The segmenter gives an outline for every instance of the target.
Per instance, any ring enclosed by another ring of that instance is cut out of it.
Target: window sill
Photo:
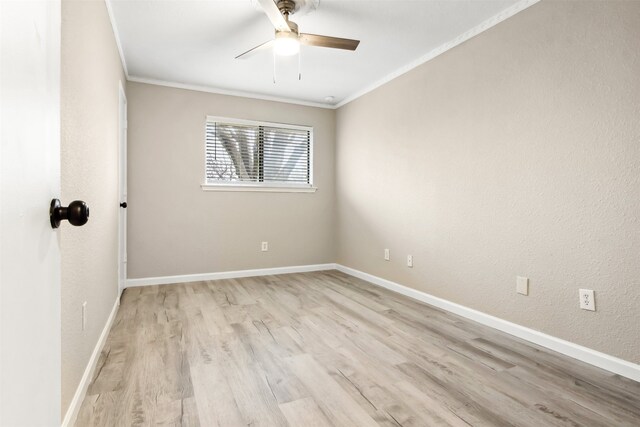
[[[313,193],[317,191],[317,187],[309,186],[274,186],[252,185],[246,185],[210,184],[201,184],[201,188],[203,191],[234,192],[267,192],[290,193]]]

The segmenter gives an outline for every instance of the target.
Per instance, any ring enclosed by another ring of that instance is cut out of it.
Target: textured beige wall
[[[61,142],[62,190],[61,199],[64,205],[76,199],[85,200],[90,208],[90,221],[82,227],[74,227],[65,222],[61,227],[62,275],[62,415],[66,412],[117,296],[118,188],[118,101],[119,80],[125,81],[113,33],[104,1],[92,1],[62,0],[61,125],[62,129]],[[87,329],[82,332],[81,309],[83,301],[87,301]]]
[[[130,82],[128,88],[129,127],[128,138],[128,277],[134,278],[201,273],[334,262],[335,203],[334,164],[335,112],[331,110],[185,90]],[[204,176],[204,131],[206,115],[314,126],[314,183],[319,189],[314,193],[203,192],[200,187]],[[269,241],[269,252],[260,252],[260,241]]]
[[[338,262],[528,327],[635,362],[640,363],[640,71],[640,2],[542,2],[338,110],[337,117],[337,144]],[[578,288],[588,288],[596,291],[597,312],[578,309]],[[516,274],[530,277],[530,295],[526,297],[515,293]],[[383,261],[383,248],[391,248],[392,262]],[[414,255],[414,269],[406,268],[406,254]]]

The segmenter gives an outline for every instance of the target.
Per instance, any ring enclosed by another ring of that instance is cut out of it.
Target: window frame
[[[314,130],[313,126],[298,125],[282,123],[233,118],[207,115],[205,118],[204,129],[204,136],[203,141],[204,145],[203,166],[204,178],[201,184],[202,191],[237,191],[244,192],[248,191],[263,192],[286,192],[309,193],[314,192],[318,189],[314,184]],[[304,184],[286,183],[233,181],[216,183],[207,182],[206,177],[206,133],[207,123],[217,122],[234,125],[275,127],[279,128],[309,131],[309,157],[308,161],[309,165],[309,184]]]

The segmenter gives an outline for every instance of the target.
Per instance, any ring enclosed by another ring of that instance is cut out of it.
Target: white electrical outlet
[[[261,244],[261,251],[265,252],[268,251],[268,242],[264,241]]]
[[[528,278],[519,276],[517,276],[517,278],[516,289],[517,293],[524,295],[528,295],[529,289],[529,282]]]
[[[412,255],[408,255],[407,258],[407,266],[411,268],[412,266],[413,268],[413,257]]]
[[[384,259],[387,261],[391,260],[390,259],[390,250],[386,248],[384,250]]]
[[[583,289],[579,289],[580,307],[582,309],[591,311],[595,311],[595,298],[593,290]]]
[[[85,331],[87,326],[87,303],[85,300],[82,305],[82,331]]]

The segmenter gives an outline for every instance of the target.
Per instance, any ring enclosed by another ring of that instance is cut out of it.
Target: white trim
[[[314,185],[313,169],[314,155],[314,126],[263,121],[259,121],[250,119],[242,119],[207,115],[205,122],[205,153],[207,153],[208,145],[208,133],[209,126],[219,124],[244,126],[257,128],[258,127],[263,127],[285,129],[307,132],[309,140],[308,163],[308,183],[284,182],[254,182],[221,180],[219,181],[213,180],[207,183],[206,178],[207,168],[206,155],[204,159],[204,169],[205,181],[201,185],[202,191],[218,191],[231,192],[235,191],[246,192],[280,192],[313,193],[318,189]]]
[[[418,59],[411,62],[389,74],[380,80],[348,96],[333,107],[337,109],[402,75],[470,39],[535,4],[541,0],[522,0],[467,31],[452,40],[437,47]]]
[[[129,75],[127,69],[116,24],[112,12],[110,4],[111,0],[105,0],[114,32],[123,67],[128,81],[202,92],[256,99],[327,109],[337,109],[383,85],[466,41],[539,2],[541,0],[522,0],[462,34],[450,41],[440,45],[418,59],[403,66],[374,83],[348,96],[336,104],[327,104],[318,102],[299,100],[283,97],[259,94],[236,90],[223,89],[209,86],[181,83]]]
[[[283,267],[218,272],[210,273],[154,277],[132,279],[128,279],[126,283],[127,288],[134,287],[180,283],[236,278],[263,276],[294,273],[320,271],[336,269],[337,265],[333,263],[321,264]]]
[[[127,170],[126,166],[127,158],[127,133],[128,123],[127,102],[126,93],[122,81],[119,81],[118,130],[118,198],[117,202],[118,208],[118,290],[121,292],[125,284],[127,273],[126,274],[127,262],[127,240],[126,236],[127,230],[127,210],[120,207],[120,203],[127,202]]]
[[[507,333],[570,357],[603,369],[640,382],[640,365],[564,340],[499,318],[487,314],[399,284],[337,263],[336,268],[342,272],[369,282],[376,285],[445,310],[479,323]]]
[[[335,109],[335,105],[318,103],[319,102],[305,101],[282,97],[251,93],[235,90],[222,89],[208,86],[189,84],[132,76],[127,76],[128,81],[180,89],[224,95],[269,101],[312,107],[328,109]]]
[[[74,425],[82,403],[86,395],[87,390],[90,383],[97,363],[100,355],[110,331],[120,304],[120,292],[115,302],[111,312],[93,351],[73,398],[68,408],[62,423],[62,427],[70,427]]]
[[[640,365],[555,337],[481,312],[426,293],[343,265],[332,263],[311,265],[234,271],[198,274],[144,278],[127,280],[127,287],[132,287],[235,278],[329,270],[336,269],[342,272],[403,295],[439,308],[501,331],[565,355],[600,368],[640,382]]]
[[[203,191],[221,192],[267,192],[290,193],[313,193],[317,191],[317,187],[309,186],[299,186],[299,187],[288,185],[279,186],[275,185],[264,185],[232,184],[208,184],[204,183],[200,185]]]
[[[250,119],[243,119],[227,117],[214,116],[206,115],[206,123],[215,123],[235,125],[256,126],[271,127],[306,131],[312,133],[314,129],[313,126],[284,123],[252,120]]]
[[[129,78],[128,71],[123,50],[121,41],[119,36],[119,32],[117,26],[113,13],[111,4],[111,0],[105,0],[105,2],[108,14],[114,35],[117,47],[121,61],[124,73],[128,81]]]

